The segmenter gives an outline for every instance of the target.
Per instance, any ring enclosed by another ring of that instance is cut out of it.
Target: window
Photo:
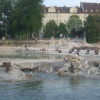
[[[66,23],[66,20],[64,20],[64,23]]]
[[[51,17],[53,17],[53,14],[51,14]]]
[[[98,12],[97,8],[96,11],[97,12]]]
[[[61,23],[61,19],[60,18],[59,23]]]
[[[61,17],[61,15],[58,16]]]
[[[51,13],[50,16],[51,18]]]
[[[56,23],[58,23],[58,20],[56,20]]]
[[[44,16],[48,17],[48,13],[47,15]]]
[[[80,15],[80,19],[81,18],[84,16]]]
[[[46,12],[46,10],[43,11]]]
[[[46,20],[46,24],[48,21],[49,20]]]
[[[89,10],[86,9],[85,11],[87,12]]]

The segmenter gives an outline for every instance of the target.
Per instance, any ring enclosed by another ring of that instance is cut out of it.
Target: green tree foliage
[[[22,37],[27,37],[25,36],[29,35],[31,36],[34,32],[35,36],[37,36],[42,25],[42,19],[43,15],[42,11],[43,13],[42,6],[42,0],[17,0],[15,3],[15,5],[13,10],[10,16],[10,24],[9,31],[14,38],[15,36]]]
[[[4,34],[3,35],[4,32],[2,19],[2,6],[0,2],[0,36],[1,38]]]
[[[2,4],[1,0],[0,1],[0,22],[2,19]]]
[[[1,28],[0,33],[1,31],[0,35],[2,35],[5,36],[3,35],[7,36],[7,25],[9,25],[9,18],[12,8],[12,0],[0,0],[0,20],[2,24],[1,23]]]
[[[76,15],[72,15],[72,17],[71,15],[66,25],[66,28],[68,32],[71,36],[76,36],[78,31],[80,31],[82,28],[82,21],[78,18],[80,17]]]
[[[44,37],[47,38],[51,38],[52,36],[55,37],[59,37],[58,31],[58,27],[55,21],[54,20],[50,20],[44,27],[43,32],[44,30]]]
[[[2,5],[0,0],[0,34],[1,36],[2,24]]]
[[[67,36],[68,34],[66,27],[67,26],[63,23],[60,23],[59,28],[58,26],[59,34],[62,34],[63,36]]]
[[[99,14],[93,15],[89,15],[86,20],[85,25],[85,29],[87,42],[91,42],[92,43],[96,42],[100,40],[100,12]]]

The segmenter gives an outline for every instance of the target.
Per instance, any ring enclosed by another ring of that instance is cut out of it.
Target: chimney
[[[74,7],[77,8],[78,8],[78,6]]]
[[[66,8],[66,6],[63,7]]]

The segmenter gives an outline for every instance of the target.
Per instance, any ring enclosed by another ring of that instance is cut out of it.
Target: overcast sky
[[[47,6],[65,6],[69,7],[76,6],[80,6],[80,2],[99,2],[100,4],[100,0],[44,0],[44,3],[43,4]]]

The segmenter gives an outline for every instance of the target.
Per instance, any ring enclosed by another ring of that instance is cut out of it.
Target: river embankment
[[[12,58],[14,59],[8,58],[0,58],[0,64],[2,67],[2,63],[5,62],[11,62],[12,68],[12,70],[8,73],[6,73],[6,69],[1,67],[0,81],[1,80],[26,80],[26,77],[29,75],[27,75],[22,71],[28,70],[32,71],[36,71],[45,73],[49,73],[58,75],[63,76],[77,76],[89,78],[100,78],[100,51],[98,55],[95,55],[94,49],[91,49],[92,48],[98,49],[99,47],[98,48],[93,45],[85,43],[69,42],[66,43],[62,42],[63,44],[58,45],[58,44],[42,44],[28,45],[27,43],[27,49],[25,48],[25,44],[18,46],[20,45],[14,46],[6,46],[4,45],[0,46],[0,53],[4,55],[8,54],[10,55],[13,53],[18,53],[16,52],[24,53],[22,52],[26,53],[30,52],[39,53],[39,52],[43,53],[42,49],[45,48],[45,54],[47,54],[52,55],[50,54],[57,55],[64,55],[62,56],[70,55],[70,60],[66,62],[64,59],[59,59],[61,60],[55,59],[48,59],[44,57],[45,58],[39,59],[22,59]],[[79,56],[76,53],[76,49],[70,54],[69,55],[69,50],[73,48],[75,47],[80,48],[85,47],[89,47],[84,49],[81,49]],[[90,53],[87,55],[86,56],[86,51],[90,46]],[[56,49],[58,48],[63,52],[61,52],[59,53]],[[54,42],[57,43],[59,42]],[[5,73],[2,73],[3,72]]]
[[[30,76],[34,77],[34,75],[29,75],[31,74],[27,75],[23,72],[26,71],[33,71],[45,73],[48,73],[56,75],[64,76],[79,77],[91,78],[96,79],[100,79],[100,63],[93,61],[87,61],[82,58],[83,57],[73,56],[69,56],[71,57],[68,61],[60,60],[59,61],[57,60],[53,61],[55,60],[50,60],[44,59],[36,60],[28,59],[30,60],[22,59],[10,59],[8,60],[2,59],[0,63],[2,66],[2,64],[4,61],[9,62],[11,62],[12,66],[11,72],[10,70],[7,74],[5,68],[2,68],[1,66],[0,78],[1,82],[3,80],[9,81],[7,80],[20,81],[24,81],[28,79],[27,77],[31,77]]]

